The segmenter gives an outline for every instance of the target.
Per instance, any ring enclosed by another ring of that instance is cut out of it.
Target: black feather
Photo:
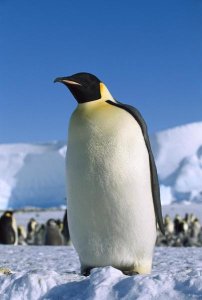
[[[165,234],[165,231],[163,221],[161,205],[160,196],[159,184],[156,166],[155,163],[154,158],[151,147],[149,137],[147,130],[147,126],[143,118],[138,110],[132,106],[118,102],[119,101],[114,102],[110,100],[105,101],[110,104],[118,107],[125,110],[126,111],[132,115],[138,123],[142,131],[147,149],[148,151],[150,164],[151,180],[152,193],[153,197],[153,201],[156,218],[156,220],[162,233]]]

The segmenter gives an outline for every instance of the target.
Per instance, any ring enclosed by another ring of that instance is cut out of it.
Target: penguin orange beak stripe
[[[82,85],[74,81],[68,80],[63,80],[62,82],[72,85],[80,85],[80,86]]]
[[[71,80],[69,80],[59,77],[60,78],[56,78],[54,81],[54,83],[58,82],[65,83],[71,85],[80,85],[81,87],[81,84]]]

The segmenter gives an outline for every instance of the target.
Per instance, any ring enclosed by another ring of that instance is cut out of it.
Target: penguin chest
[[[68,216],[72,241],[80,256],[84,260],[88,257],[92,260],[92,256],[99,261],[99,257],[105,255],[116,260],[114,249],[118,249],[119,255],[122,250],[122,256],[128,259],[129,255],[134,260],[134,248],[138,241],[140,253],[142,246],[145,251],[144,238],[145,232],[152,232],[151,242],[148,243],[154,245],[155,237],[155,220],[151,188],[149,160],[148,154],[142,133],[139,125],[132,116],[123,110],[106,104],[106,106],[102,106],[100,110],[93,109],[89,111],[76,111],[72,117],[69,130],[67,157]],[[145,219],[150,220],[145,222]]]

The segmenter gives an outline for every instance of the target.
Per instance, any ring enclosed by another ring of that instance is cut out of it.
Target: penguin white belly
[[[80,105],[73,114],[70,122],[67,153],[67,179],[68,201],[68,217],[71,239],[78,253],[82,266],[91,267],[111,265],[122,270],[131,270],[141,273],[149,273],[151,269],[153,250],[156,238],[156,225],[151,186],[149,159],[148,153],[140,126],[132,116],[124,110],[104,102],[100,104],[93,102]]]

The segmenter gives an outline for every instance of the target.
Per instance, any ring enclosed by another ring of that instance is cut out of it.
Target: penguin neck
[[[79,109],[84,109],[96,106],[101,104],[107,101],[108,100],[114,101],[115,103],[115,101],[108,89],[104,84],[104,83],[101,82],[100,85],[100,91],[101,97],[98,99],[91,101],[83,103],[79,103],[78,106]]]

